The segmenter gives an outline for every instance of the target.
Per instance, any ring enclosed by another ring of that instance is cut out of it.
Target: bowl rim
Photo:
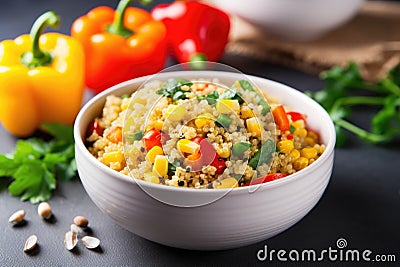
[[[323,165],[334,151],[336,140],[334,124],[326,110],[318,103],[300,91],[290,86],[267,78],[244,74],[249,80],[257,84],[257,80],[260,82],[266,83],[272,86],[283,88],[283,90],[288,90],[295,95],[307,101],[316,108],[327,124],[328,137],[328,141],[325,145],[325,150],[323,154],[309,166],[293,174],[289,175],[283,179],[279,179],[265,183],[248,186],[232,188],[226,188],[207,190],[198,190],[191,188],[169,186],[151,183],[120,173],[110,168],[99,161],[91,154],[84,144],[83,139],[80,133],[81,129],[79,127],[80,122],[84,117],[87,110],[100,101],[104,101],[106,97],[113,94],[117,91],[123,88],[134,85],[138,88],[156,75],[158,76],[169,76],[175,74],[184,72],[188,76],[194,73],[198,76],[200,72],[207,76],[217,78],[221,76],[231,78],[239,73],[235,73],[222,71],[173,71],[160,74],[149,75],[131,79],[113,86],[96,95],[92,98],[82,107],[77,116],[74,125],[74,132],[75,146],[76,150],[82,151],[82,156],[87,158],[95,166],[110,176],[123,182],[146,187],[150,189],[164,190],[167,192],[186,192],[209,195],[219,194],[223,191],[229,191],[229,194],[238,194],[247,193],[255,191],[272,189],[277,187],[281,187],[294,181],[304,178],[309,174]],[[264,89],[260,88],[260,90],[266,90],[268,93],[268,89]],[[214,76],[209,75],[214,74]]]

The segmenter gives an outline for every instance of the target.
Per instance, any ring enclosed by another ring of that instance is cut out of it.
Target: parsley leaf
[[[180,99],[186,99],[189,92],[182,89],[182,86],[186,85],[191,87],[192,83],[191,82],[185,79],[179,78],[175,79],[169,79],[162,85],[161,89],[157,90],[156,93],[157,94],[167,97],[169,97],[173,98],[173,101],[176,101]]]
[[[321,73],[320,77],[325,81],[325,87],[321,90],[314,93],[310,92],[305,92],[322,105],[328,112],[335,125],[337,137],[337,147],[345,144],[346,135],[344,130],[353,133],[363,140],[375,144],[388,142],[400,135],[400,65],[387,72],[387,76],[377,83],[373,83],[363,80],[360,74],[359,68],[354,62],[350,62],[347,67],[342,67],[336,66],[329,70]],[[370,129],[363,129],[348,121],[353,106],[357,105],[370,106],[381,106],[381,110],[372,117]]]
[[[36,138],[32,138],[24,140],[18,140],[15,149],[11,155],[6,155],[0,154],[0,177],[12,177],[13,180],[8,187],[9,193],[14,196],[20,196],[22,201],[28,200],[32,203],[37,203],[51,199],[52,191],[56,189],[57,178],[64,182],[76,176],[76,165],[74,155],[73,127],[60,124],[46,124],[41,127],[48,132],[53,138],[49,141]]]

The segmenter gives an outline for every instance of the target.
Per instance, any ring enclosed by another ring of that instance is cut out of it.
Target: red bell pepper
[[[166,30],[164,24],[158,21],[154,20],[148,12],[142,9],[133,7],[128,7],[132,1],[130,0],[121,0],[116,10],[110,8],[105,6],[96,7],[87,14],[77,19],[73,24],[71,30],[71,35],[80,41],[84,47],[86,59],[86,85],[97,93],[109,87],[121,82],[137,77],[155,73],[159,71],[164,67],[166,56]]]
[[[276,124],[277,124],[279,128],[282,132],[290,130],[290,125],[289,120],[283,106],[282,105],[278,105],[280,106],[275,107],[272,111],[273,116]]]
[[[224,159],[220,157],[218,153],[216,151],[211,143],[205,139],[199,136],[198,136],[190,140],[200,145],[200,156],[196,161],[200,162],[200,166],[204,166],[209,165],[214,166],[216,169],[216,174],[222,174],[226,167],[226,164]]]
[[[162,135],[160,131],[156,129],[151,129],[153,130],[148,131],[142,138],[146,151],[149,151],[152,147],[157,146],[163,147],[162,146],[161,139]]]
[[[228,40],[230,28],[230,20],[228,15],[224,12],[218,9],[203,3],[193,1],[185,2],[178,1],[171,4],[161,4],[155,7],[151,13],[155,20],[161,20],[166,25],[167,31],[167,42],[170,50],[177,60],[182,63],[197,61],[215,61],[219,60],[223,53]]]
[[[301,113],[292,111],[291,112],[287,112],[287,114],[291,116],[292,121],[303,120],[305,123],[306,121],[306,116]]]
[[[246,183],[245,186],[253,185],[258,184],[264,183],[279,179],[283,178],[287,176],[287,174],[281,173],[273,173],[269,174],[265,175],[267,176],[261,177]]]

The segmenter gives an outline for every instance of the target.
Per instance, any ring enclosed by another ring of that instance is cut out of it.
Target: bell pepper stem
[[[201,53],[194,53],[191,57],[190,55],[189,61],[190,67],[195,70],[202,70],[206,69],[207,65],[207,58],[205,54]]]
[[[21,59],[22,63],[29,68],[35,68],[41,66],[46,66],[52,64],[53,58],[49,52],[41,50],[39,44],[39,39],[43,32],[46,27],[49,26],[53,28],[57,28],[60,23],[60,18],[56,13],[52,11],[48,11],[37,18],[33,25],[31,29],[30,34],[32,41],[32,50],[22,54]]]
[[[125,38],[127,38],[134,34],[134,32],[125,27],[124,22],[124,17],[127,7],[131,4],[132,0],[121,0],[118,5],[116,9],[113,23],[111,24],[107,27],[107,31],[110,33],[119,35]]]

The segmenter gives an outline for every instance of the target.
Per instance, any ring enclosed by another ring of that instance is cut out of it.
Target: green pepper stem
[[[41,66],[46,66],[51,64],[53,59],[50,53],[46,51],[41,50],[39,44],[39,40],[45,28],[49,26],[53,28],[57,28],[60,23],[60,18],[56,13],[52,11],[48,11],[37,18],[33,25],[31,29],[30,34],[32,41],[32,51],[27,52],[22,55],[21,58],[22,63],[29,68],[35,68]]]
[[[201,53],[196,53],[192,55],[191,55],[189,59],[189,64],[192,69],[197,70],[205,70],[207,66],[207,58],[205,54]]]
[[[134,32],[125,27],[124,22],[124,17],[127,7],[131,4],[132,0],[121,0],[118,5],[115,11],[114,22],[107,27],[107,31],[110,33],[119,35],[125,38],[127,38],[134,34]]]

